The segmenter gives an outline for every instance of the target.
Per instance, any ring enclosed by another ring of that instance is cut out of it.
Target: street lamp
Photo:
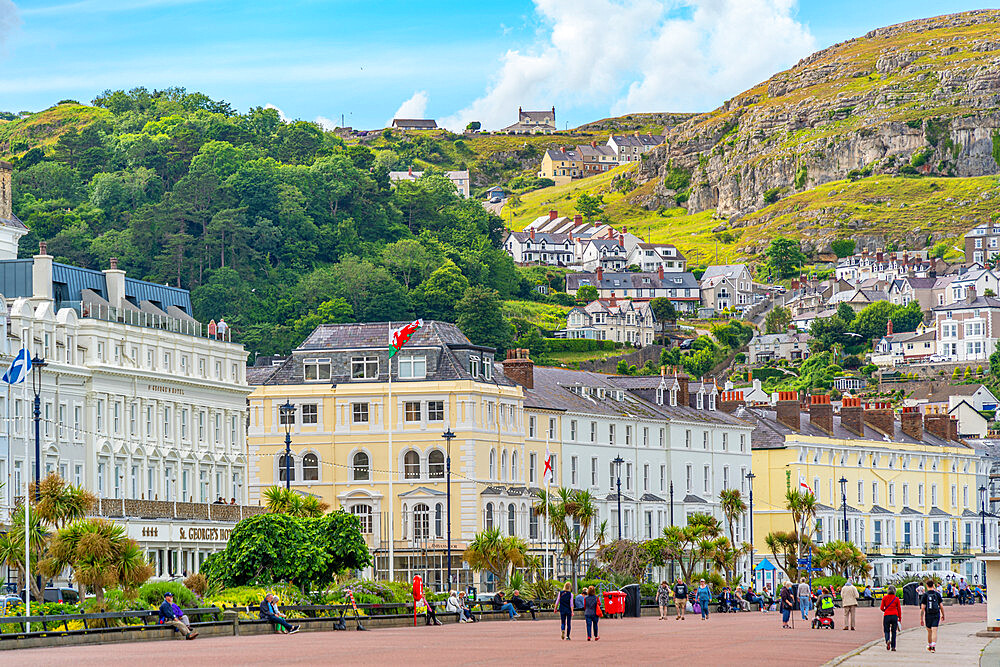
[[[35,503],[39,502],[40,498],[40,431],[41,409],[40,397],[41,381],[41,373],[46,364],[45,360],[36,355],[31,361],[32,379],[32,384],[34,395],[33,413],[34,417],[35,445]]]
[[[753,481],[755,477],[751,470],[745,476],[748,481],[749,487],[749,540],[750,546],[751,590],[755,590],[755,580],[753,538]]]
[[[290,490],[291,472],[291,456],[290,449],[291,441],[290,434],[291,424],[294,418],[295,410],[295,406],[290,403],[290,400],[286,399],[286,403],[279,406],[279,410],[282,421],[285,427],[285,461],[286,483],[286,489]]]
[[[674,487],[672,479],[669,484],[670,506],[670,524],[672,528],[674,525]],[[674,578],[674,560],[672,557],[670,564],[670,578],[672,582]]]
[[[985,507],[986,496],[985,493],[986,489],[985,486],[980,486],[978,490],[979,490],[981,497],[981,547],[984,554],[986,551],[986,537],[985,518],[986,514]]]
[[[842,498],[842,504],[844,528],[844,539],[845,543],[850,541],[849,538],[849,533],[847,519],[846,492],[846,483],[849,481],[843,476],[837,481],[841,484]]]
[[[442,436],[447,442],[446,463],[447,515],[447,573],[449,590],[451,589],[452,583],[452,563],[451,540],[451,499],[450,494],[451,472],[451,461],[450,452],[451,442],[456,436],[449,426]]]
[[[618,515],[618,539],[622,540],[622,521],[621,498],[621,485],[620,474],[621,466],[625,461],[618,455],[612,462],[616,468],[617,499]]]

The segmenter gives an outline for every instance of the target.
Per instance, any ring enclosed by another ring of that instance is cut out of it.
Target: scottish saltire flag
[[[390,342],[392,349],[390,357],[394,355],[409,341],[412,336],[423,324],[422,319],[418,319],[397,329],[392,329]]]
[[[3,381],[9,384],[17,384],[25,381],[32,368],[31,360],[31,356],[26,348],[21,348],[15,357],[10,366],[3,376]]]

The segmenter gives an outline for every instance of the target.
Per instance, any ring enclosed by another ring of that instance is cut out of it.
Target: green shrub
[[[721,574],[714,572],[703,571],[691,573],[687,582],[692,589],[697,589],[701,579],[704,579],[711,589],[714,594],[718,594],[726,584],[724,579]]]
[[[582,352],[603,350],[607,351],[617,349],[621,345],[609,340],[573,339],[568,339],[546,338],[545,344],[546,351],[550,353],[557,352]]]
[[[598,594],[608,591],[616,590],[616,586],[611,582],[605,579],[586,579],[578,582],[578,588],[581,589],[589,588],[590,586],[594,586]]]
[[[171,592],[174,596],[174,603],[183,608],[189,608],[195,606],[197,601],[195,594],[188,589],[180,582],[151,582],[143,585],[139,590],[138,599],[147,604],[155,607],[161,604],[166,593]]]
[[[911,158],[911,164],[914,168],[918,168],[926,164],[933,153],[933,149],[929,148],[926,148],[914,153]]]
[[[774,203],[778,201],[780,195],[781,189],[780,187],[776,187],[768,190],[764,193],[763,198],[765,203],[770,204]]]
[[[814,590],[818,587],[825,587],[834,586],[835,590],[838,590],[845,585],[846,581],[845,577],[837,575],[831,575],[833,576],[815,577],[812,580],[812,585]]]

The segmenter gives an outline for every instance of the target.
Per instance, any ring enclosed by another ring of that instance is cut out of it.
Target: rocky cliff
[[[831,181],[880,174],[903,175],[982,176],[1000,172],[1000,10],[982,10],[910,22],[879,29],[818,52],[729,101],[715,111],[691,119],[670,130],[666,144],[648,155],[641,168],[641,177],[656,182],[648,208],[684,203],[691,214],[715,208],[720,216],[736,220],[785,197]]]

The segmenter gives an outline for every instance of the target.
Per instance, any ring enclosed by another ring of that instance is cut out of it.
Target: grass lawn
[[[583,351],[578,352],[572,351],[552,353],[545,354],[556,363],[571,364],[585,361],[600,360],[620,356],[632,351],[629,347],[628,349],[623,348],[618,350],[605,350]]]
[[[509,300],[504,302],[502,313],[507,319],[521,319],[541,329],[552,331],[565,328],[567,315],[571,307],[543,303],[531,301]]]

